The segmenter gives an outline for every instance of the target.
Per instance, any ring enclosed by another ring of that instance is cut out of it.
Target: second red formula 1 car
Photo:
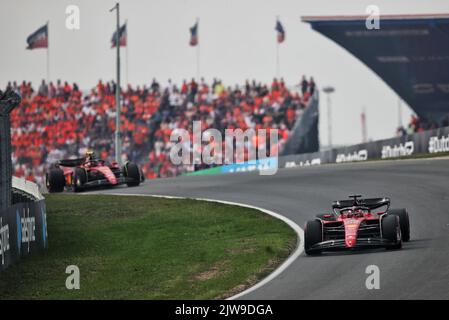
[[[406,242],[410,240],[410,225],[408,213],[406,209],[390,209],[390,198],[378,198],[362,199],[360,195],[350,195],[351,200],[341,200],[333,202],[331,213],[317,215],[315,219],[306,222],[304,230],[305,241],[304,246],[305,251],[307,255],[319,254],[324,251],[347,249],[377,247],[383,247],[389,249],[400,249],[403,241]]]
[[[50,193],[61,192],[65,189],[77,192],[83,191],[89,188],[101,186],[116,186],[122,184],[126,184],[129,186],[138,186],[143,180],[143,176],[137,165],[129,161],[121,168],[117,162],[110,162],[95,158],[93,152],[88,152],[84,158],[61,160],[54,164],[46,174],[46,187]]]

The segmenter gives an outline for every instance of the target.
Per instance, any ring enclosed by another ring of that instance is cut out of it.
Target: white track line
[[[127,196],[145,196],[162,198],[173,199],[192,199],[202,201],[212,202],[225,204],[238,206],[257,210],[267,214],[284,222],[290,226],[297,234],[299,241],[295,250],[280,266],[263,279],[254,285],[243,291],[227,299],[228,300],[233,300],[241,297],[249,293],[258,289],[274,279],[290,266],[301,254],[304,248],[304,231],[295,222],[284,216],[273,211],[258,207],[242,203],[219,200],[214,199],[200,198],[189,197],[173,196],[164,195],[142,194],[107,193],[98,193],[85,193],[85,195],[93,194]]]

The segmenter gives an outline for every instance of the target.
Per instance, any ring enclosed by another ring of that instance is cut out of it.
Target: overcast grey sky
[[[255,79],[269,83],[275,74],[276,48],[275,18],[278,14],[286,30],[286,40],[280,47],[281,74],[289,85],[297,84],[302,75],[313,76],[319,86],[332,85],[337,89],[333,97],[333,144],[357,143],[361,141],[360,115],[362,108],[366,108],[369,139],[378,139],[392,137],[398,124],[397,97],[392,90],[365,66],[336,44],[312,30],[309,25],[300,21],[302,15],[364,14],[367,5],[378,5],[382,14],[417,13],[449,13],[449,0],[308,0],[121,0],[121,20],[128,19],[128,66],[129,82],[133,84],[148,84],[154,76],[164,85],[169,77],[179,83],[185,78],[189,79],[196,74],[196,50],[188,45],[190,28],[199,16],[201,74],[209,82],[214,77],[222,79],[226,85],[242,84],[245,79]],[[82,89],[90,89],[99,79],[110,80],[115,76],[115,51],[110,48],[110,41],[115,25],[115,15],[109,11],[116,1],[108,0],[0,0],[0,35],[2,46],[0,52],[0,87],[4,88],[9,80],[30,80],[36,86],[46,74],[46,49],[25,50],[27,36],[49,20],[51,80],[60,79],[78,83]],[[79,5],[81,17],[81,30],[69,30],[65,28],[65,8],[69,5]],[[325,99],[321,101],[320,136],[323,145],[327,144],[327,131]],[[403,111],[404,122],[408,121],[410,110],[404,104]],[[125,49],[122,49],[123,80],[125,80]]]

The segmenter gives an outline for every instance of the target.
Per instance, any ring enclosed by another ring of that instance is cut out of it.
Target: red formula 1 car
[[[310,255],[319,254],[324,251],[344,249],[366,248],[373,247],[383,247],[389,249],[398,249],[402,247],[402,241],[407,242],[410,238],[410,226],[408,213],[406,209],[390,209],[390,199],[386,198],[380,198],[362,199],[360,195],[352,195],[350,200],[341,200],[333,202],[331,213],[317,215],[315,219],[306,222],[304,230],[305,241],[304,246],[306,254]]]
[[[143,176],[138,166],[131,162],[127,162],[121,169],[117,162],[109,162],[91,157],[84,158],[61,160],[54,164],[46,174],[46,187],[50,193],[61,192],[65,189],[77,192],[83,191],[89,188],[103,186],[115,186],[123,184],[130,186],[138,186],[143,180]]]

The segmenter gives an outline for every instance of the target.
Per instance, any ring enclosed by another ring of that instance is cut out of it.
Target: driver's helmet
[[[92,150],[87,150],[85,155],[86,161],[92,161],[95,157],[95,152]]]
[[[353,214],[359,215],[363,214],[363,209],[359,207],[353,207]]]

